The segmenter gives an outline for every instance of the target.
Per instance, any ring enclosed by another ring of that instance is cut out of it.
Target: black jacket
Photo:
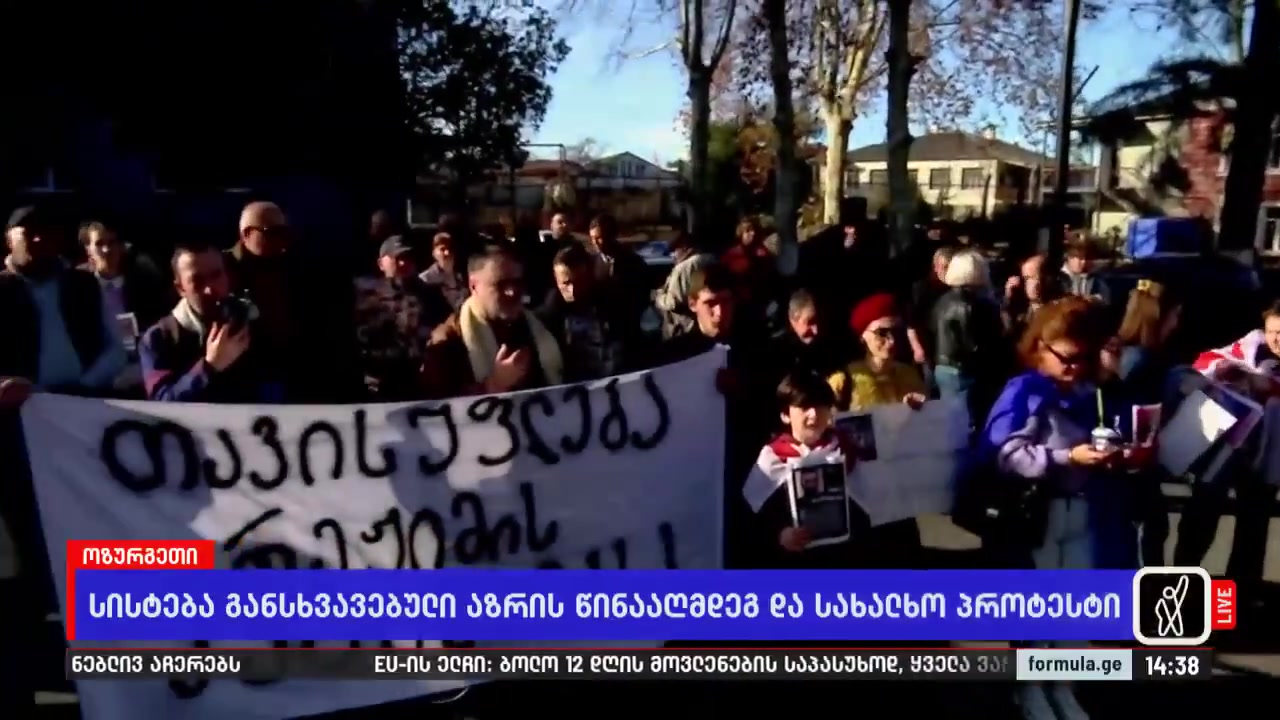
[[[993,299],[972,288],[952,288],[937,301],[932,314],[936,345],[936,365],[957,368],[962,374],[972,377],[987,376],[1005,371],[1008,355],[1004,334],[1004,327],[999,308]]]
[[[811,372],[825,378],[841,370],[848,365],[848,353],[844,353],[836,343],[828,337],[823,336],[809,344],[802,343],[788,327],[780,336],[773,339],[770,350],[773,377],[769,378],[770,391],[780,383],[784,377],[793,372]]]
[[[550,289],[541,305],[534,313],[558,341],[565,359],[566,383],[600,379],[611,374],[619,374],[639,369],[643,356],[638,324],[631,320],[623,303],[601,286],[601,296],[595,301],[579,301],[572,303],[565,301],[557,288]],[[613,372],[601,375],[596,365],[610,365],[605,356],[584,362],[583,358],[591,358],[595,351],[590,348],[576,348],[575,344],[582,341],[582,336],[573,332],[574,326],[583,323],[598,323],[604,347],[595,350],[612,358]]]

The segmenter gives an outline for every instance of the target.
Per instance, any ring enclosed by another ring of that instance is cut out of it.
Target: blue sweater
[[[980,440],[980,453],[1000,472],[1028,479],[1049,482],[1056,491],[1065,495],[1083,494],[1088,502],[1091,531],[1094,535],[1094,567],[1124,569],[1136,566],[1137,556],[1136,534],[1132,519],[1126,478],[1104,468],[1085,468],[1072,465],[1069,459],[1071,448],[1090,441],[1090,432],[1098,424],[1096,402],[1092,387],[1075,392],[1065,392],[1040,373],[1030,372],[1013,378],[1006,386],[993,407]],[[1121,433],[1128,433],[1129,406],[1104,398],[1108,427],[1115,416],[1121,417]]]

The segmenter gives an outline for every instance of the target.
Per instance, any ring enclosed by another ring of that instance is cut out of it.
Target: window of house
[[[869,184],[874,186],[879,185],[888,185],[888,174],[887,170],[871,170],[869,174]]]
[[[846,171],[845,176],[845,183],[846,187],[859,187],[860,175],[858,169],[851,169]]]
[[[914,186],[918,186],[919,182],[919,170],[908,170],[908,181],[910,185]]]
[[[962,188],[970,189],[975,188],[981,188],[984,184],[984,176],[982,168],[965,168],[962,170],[961,183]]]
[[[951,183],[951,172],[950,168],[937,168],[929,171],[929,188],[940,188],[949,187]]]

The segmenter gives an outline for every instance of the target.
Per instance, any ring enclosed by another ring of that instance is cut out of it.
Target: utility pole
[[[1074,96],[1073,79],[1077,33],[1080,11],[1079,0],[1065,0],[1064,14],[1066,18],[1063,61],[1061,72],[1057,124],[1057,141],[1056,174],[1051,217],[1053,222],[1049,234],[1050,242],[1049,251],[1051,267],[1057,267],[1061,261],[1065,239],[1066,201],[1070,165],[1072,109]]]

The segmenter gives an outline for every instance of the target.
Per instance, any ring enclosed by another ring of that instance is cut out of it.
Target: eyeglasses
[[[1049,343],[1043,343],[1044,348],[1065,366],[1072,367],[1078,367],[1084,364],[1086,357],[1084,353],[1076,353],[1069,355],[1065,355],[1057,351]]]
[[[271,226],[251,226],[245,229],[259,232],[268,237],[284,237],[288,235],[290,231],[289,227],[284,225],[275,225]]]
[[[899,327],[895,325],[891,326],[883,326],[871,330],[872,334],[881,340],[886,340],[894,338],[899,331]]]

